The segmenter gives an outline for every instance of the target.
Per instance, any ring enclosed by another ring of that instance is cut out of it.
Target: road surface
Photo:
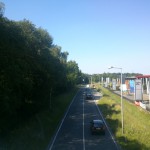
[[[52,140],[48,149],[49,150],[100,150],[119,150],[119,149],[112,136],[109,130],[107,128],[106,130],[106,134],[104,135],[91,135],[90,128],[89,130],[90,125],[90,121],[93,119],[102,119],[102,117],[98,108],[95,102],[95,100],[86,100],[85,97],[85,92],[91,92],[91,89],[85,88],[81,88],[78,92],[74,98],[63,119],[57,131]],[[96,99],[100,95],[94,94]]]

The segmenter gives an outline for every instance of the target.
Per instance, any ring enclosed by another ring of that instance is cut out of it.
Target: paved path
[[[64,118],[52,140],[50,146],[48,150],[99,150],[119,150],[109,130],[107,128],[106,130],[106,134],[104,135],[91,135],[89,127],[90,125],[90,121],[93,119],[102,119],[102,117],[98,108],[95,102],[95,100],[86,100],[85,97],[85,92],[92,92],[88,89],[83,88],[81,89],[80,89],[69,108]],[[95,98],[97,98],[101,96],[94,92]]]
[[[126,98],[133,103],[134,103],[135,99],[134,101],[134,94],[123,94],[123,97]],[[143,94],[143,100],[144,100],[148,101],[149,99],[149,95],[147,94]],[[119,95],[121,95],[121,92],[119,91],[112,91],[115,93]],[[148,111],[150,111],[150,105],[148,103],[146,106]]]
[[[123,94],[123,96],[129,99],[134,101],[134,94]],[[143,94],[143,100],[149,100],[149,95],[147,94]],[[120,91],[113,91],[116,93],[120,95]]]

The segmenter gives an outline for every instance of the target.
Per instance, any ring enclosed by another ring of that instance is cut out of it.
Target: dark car
[[[86,93],[86,99],[90,99],[88,100],[93,99],[93,95],[88,93],[87,95]]]
[[[90,128],[92,136],[94,134],[103,134],[104,136],[105,132],[105,126],[103,121],[101,120],[92,120],[90,123]]]

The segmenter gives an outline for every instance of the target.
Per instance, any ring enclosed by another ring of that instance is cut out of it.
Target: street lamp
[[[110,69],[115,68],[116,69],[120,69],[121,73],[121,87],[120,85],[121,91],[121,113],[122,127],[122,135],[124,132],[124,117],[123,110],[123,106],[122,93],[122,68],[112,66],[107,69]]]

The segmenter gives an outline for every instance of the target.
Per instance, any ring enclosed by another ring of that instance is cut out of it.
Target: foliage
[[[22,21],[15,22],[3,17],[0,17],[0,79],[0,114],[1,120],[0,129],[0,133],[7,131],[17,124],[18,120],[30,118],[33,114],[37,113],[42,110],[50,107],[50,103],[51,95],[57,95],[73,87],[77,84],[77,79],[80,71],[78,65],[75,61],[67,61],[68,52],[62,52],[61,47],[53,44],[53,39],[51,35],[45,30],[41,28],[37,28],[33,23],[25,19]]]
[[[8,137],[4,138],[3,139],[3,143],[1,140],[0,149],[23,150],[44,150],[48,149],[48,146],[51,139],[54,133],[68,106],[71,101],[76,93],[78,89],[76,88],[69,91],[65,92],[57,96],[52,98],[53,104],[53,111],[45,110],[42,111],[38,113],[33,116],[28,120],[26,120],[22,121],[20,126],[12,131],[10,135]]]
[[[148,132],[150,129],[150,124],[149,117],[150,113],[145,111],[139,107],[137,107],[124,99],[123,98],[124,116],[124,134],[122,135],[121,129],[122,131],[121,122],[121,113],[120,96],[117,95],[102,87],[97,87],[100,88],[102,93],[103,93],[103,97],[101,99],[98,103],[99,106],[103,114],[103,115],[112,131],[120,145],[121,145],[122,149],[127,150],[136,149],[145,150],[149,150],[150,148],[150,143],[149,139],[150,133]]]
[[[79,75],[79,71],[78,64],[74,61],[69,61],[67,64],[67,79],[69,87],[72,86],[74,86],[77,82]]]
[[[0,2],[0,16],[1,18],[4,14],[5,8],[5,4],[2,2]]]
[[[109,78],[114,79],[112,78],[117,79],[115,78],[120,78],[120,73],[105,73],[101,74],[93,74],[92,77],[92,81],[97,83],[100,82],[101,82],[101,81],[102,76],[105,82],[105,79],[109,77]],[[142,75],[139,73],[123,73],[122,75],[125,77],[131,77],[139,75]]]

